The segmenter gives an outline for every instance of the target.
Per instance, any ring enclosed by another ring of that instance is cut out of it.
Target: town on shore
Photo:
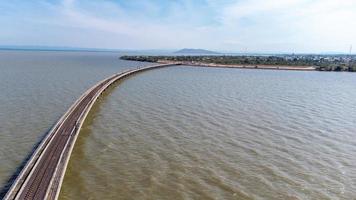
[[[248,68],[267,69],[294,70],[300,70],[311,71],[315,70],[320,71],[339,71],[356,72],[356,55],[297,55],[294,54],[290,55],[268,55],[270,56],[254,55],[249,56],[247,55],[189,55],[167,56],[145,56],[141,55],[129,56],[121,56],[120,59],[127,60],[148,62],[171,63],[180,63],[186,65],[214,67]]]

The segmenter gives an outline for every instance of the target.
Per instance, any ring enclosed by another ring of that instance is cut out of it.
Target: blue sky
[[[276,52],[305,53],[334,52],[347,52],[351,44],[356,45],[356,0],[125,0],[33,0],[29,1],[17,0],[0,0],[1,25],[0,38],[0,45],[24,45],[63,46],[93,48],[137,49],[160,49],[201,48],[222,51],[247,52]]]

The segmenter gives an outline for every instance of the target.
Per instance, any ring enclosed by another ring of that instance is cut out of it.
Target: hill
[[[193,49],[186,48],[179,50],[173,53],[180,54],[198,54],[202,55],[203,54],[221,54],[217,52],[216,52],[203,49]]]

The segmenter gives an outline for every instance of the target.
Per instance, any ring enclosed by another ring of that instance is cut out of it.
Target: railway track
[[[44,199],[48,200],[57,199],[59,195],[60,189],[68,162],[76,140],[78,136],[81,127],[88,113],[96,100],[104,90],[116,81],[133,74],[147,70],[171,66],[177,64],[161,64],[130,70],[116,74],[98,83],[84,93],[68,110],[60,119],[57,123],[42,141],[16,179],[5,196],[3,200],[39,200]]]

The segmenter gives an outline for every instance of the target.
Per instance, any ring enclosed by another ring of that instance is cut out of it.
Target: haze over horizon
[[[348,53],[351,44],[356,44],[356,0],[291,0],[287,1],[279,0],[221,0],[201,0],[191,1],[185,0],[165,1],[161,0],[129,1],[116,0],[98,1],[68,0],[23,1],[0,1],[0,11],[2,15],[0,22],[2,29],[0,33],[0,45],[68,46],[86,48],[127,49],[165,49],[202,48],[216,51],[245,52],[279,52],[302,53],[341,52]]]

